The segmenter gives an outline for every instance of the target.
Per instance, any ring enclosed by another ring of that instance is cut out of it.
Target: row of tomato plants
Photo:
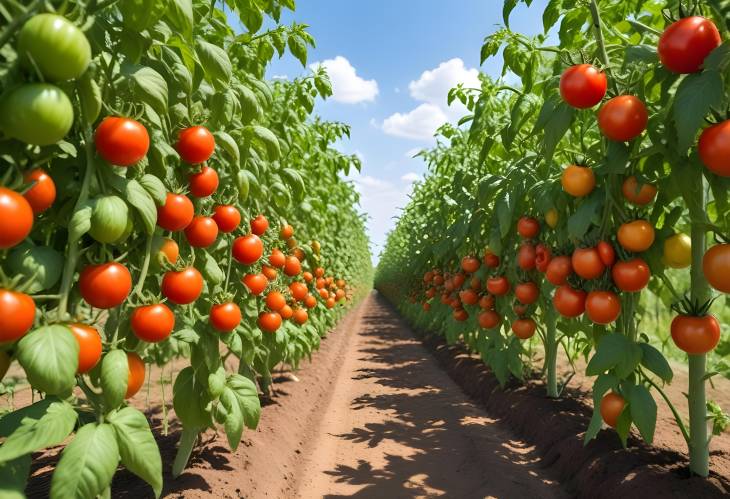
[[[376,284],[416,325],[445,334],[450,342],[460,338],[474,351],[479,353],[503,385],[511,375],[522,380],[529,369],[533,341],[542,342],[547,396],[559,397],[564,386],[558,383],[557,358],[559,348],[586,356],[586,375],[596,377],[593,387],[594,414],[585,434],[586,443],[595,438],[603,423],[615,429],[625,446],[633,424],[648,443],[654,439],[657,409],[655,393],[667,402],[688,445],[691,472],[708,476],[710,436],[722,432],[729,420],[716,403],[706,401],[705,385],[713,374],[705,365],[721,338],[721,325],[711,310],[722,311],[725,293],[730,292],[730,254],[727,193],[730,174],[730,123],[724,113],[730,99],[724,89],[729,66],[728,13],[711,2],[684,2],[593,0],[578,3],[551,0],[543,12],[544,34],[530,37],[509,30],[509,18],[518,1],[504,1],[505,27],[484,39],[482,61],[501,53],[505,74],[520,83],[515,86],[483,75],[481,89],[456,87],[448,99],[458,99],[472,111],[456,127],[442,126],[437,147],[421,153],[429,166],[429,175],[419,185],[389,239],[376,275]],[[673,380],[672,367],[641,326],[647,296],[651,292],[677,313],[669,326],[674,347],[687,354],[689,418],[688,425],[662,387]]]
[[[356,158],[337,152],[331,145],[350,132],[345,124],[324,122],[312,116],[315,99],[331,95],[329,79],[322,71],[292,81],[266,82],[265,69],[272,57],[289,52],[306,66],[307,48],[314,43],[303,25],[278,25],[282,9],[295,9],[292,0],[262,2],[178,0],[74,0],[2,4],[0,11],[0,372],[0,384],[10,368],[7,387],[24,377],[41,399],[31,405],[0,413],[0,493],[22,498],[35,452],[66,443],[50,482],[50,497],[110,497],[110,483],[120,463],[150,484],[156,496],[161,494],[163,463],[146,415],[132,403],[151,367],[177,362],[172,404],[183,426],[172,475],[182,473],[200,433],[220,425],[234,451],[245,427],[256,428],[260,414],[259,392],[270,395],[271,371],[281,362],[296,368],[350,305],[368,290],[372,270],[356,191],[339,177],[360,166]]]

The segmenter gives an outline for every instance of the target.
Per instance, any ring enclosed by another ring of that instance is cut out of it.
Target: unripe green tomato
[[[94,239],[102,243],[113,243],[119,241],[125,234],[129,226],[128,206],[119,196],[110,195],[101,197],[95,200],[91,220],[91,225],[89,233]]]
[[[34,16],[25,23],[18,36],[18,52],[22,62],[29,70],[37,67],[46,79],[52,81],[62,81],[77,78],[83,74],[91,61],[91,48],[87,38],[82,31],[64,17],[53,14],[45,13]]]
[[[21,275],[25,278],[23,282],[29,282],[26,292],[32,294],[52,288],[59,280],[63,269],[64,257],[58,252],[51,248],[26,244],[22,244],[11,251],[8,260],[8,266],[13,276]]]
[[[23,84],[7,92],[0,99],[0,127],[6,135],[27,143],[41,146],[54,144],[64,138],[71,128],[74,118],[73,107],[69,98],[61,89],[53,85],[42,83]]]

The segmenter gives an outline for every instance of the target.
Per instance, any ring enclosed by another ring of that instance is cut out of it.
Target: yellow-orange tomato
[[[638,184],[639,182],[635,176],[630,176],[623,181],[622,188],[622,192],[625,199],[634,205],[641,206],[647,205],[653,201],[657,193],[657,189],[653,184],[645,183]]]
[[[626,250],[637,253],[645,251],[650,248],[654,241],[655,233],[653,226],[644,220],[637,220],[623,224],[620,228],[617,235],[619,243]]]
[[[564,191],[569,194],[575,197],[583,197],[591,193],[595,187],[596,183],[594,172],[589,167],[574,165],[569,165],[563,172],[561,178],[561,183]]]

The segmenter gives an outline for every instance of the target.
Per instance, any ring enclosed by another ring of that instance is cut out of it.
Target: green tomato
[[[53,81],[62,81],[77,78],[83,74],[91,60],[91,47],[86,37],[82,31],[64,17],[58,15],[45,13],[34,16],[25,23],[18,36],[18,52],[25,66],[29,68],[37,67],[46,79]]]
[[[0,127],[6,135],[27,143],[44,146],[53,144],[64,138],[71,128],[74,118],[73,107],[67,95],[59,88],[53,85],[42,83],[32,83],[17,87],[4,94],[0,100]]]
[[[117,196],[112,195],[100,197],[95,200],[91,218],[91,225],[89,233],[93,238],[102,243],[112,243],[117,242],[124,236],[128,226],[129,217],[127,204]]]
[[[32,294],[52,288],[60,279],[64,263],[64,257],[58,252],[51,248],[26,244],[22,244],[11,252],[8,259],[8,266],[13,275],[21,275],[25,278],[22,282],[28,282],[29,286],[25,292]]]

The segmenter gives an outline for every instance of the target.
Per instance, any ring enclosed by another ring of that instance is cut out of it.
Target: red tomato
[[[239,307],[237,304],[230,302],[226,302],[228,303],[216,304],[211,307],[209,318],[211,325],[217,330],[223,332],[229,332],[234,330],[240,323],[242,319],[242,315]]]
[[[207,197],[215,193],[219,185],[219,178],[216,170],[207,166],[203,166],[200,171],[191,175],[189,179],[189,183],[191,194],[196,197]]]
[[[539,234],[540,230],[540,224],[535,218],[523,216],[518,220],[517,230],[520,236],[525,239],[530,239],[534,238]]]
[[[660,37],[657,49],[661,63],[669,70],[675,73],[685,74],[699,72],[701,69],[705,59],[721,42],[720,32],[711,20],[698,16],[691,16],[679,20],[668,26]]]
[[[612,245],[608,242],[604,241],[600,241],[596,247],[596,249],[598,252],[600,259],[605,266],[609,267],[613,265],[615,261],[616,257],[615,251]]]
[[[315,307],[316,307],[317,303],[316,299],[312,294],[308,294],[305,298],[304,300],[304,304],[307,308],[311,309]]]
[[[0,249],[6,249],[15,246],[21,242],[30,234],[34,221],[32,208],[28,201],[22,196],[16,192],[0,186]]]
[[[424,312],[429,312],[431,308],[431,304],[427,302],[425,302],[422,304],[422,308]]]
[[[278,273],[276,269],[272,267],[266,265],[262,265],[262,269],[261,271],[263,275],[270,281],[274,281],[277,277]]]
[[[145,375],[145,364],[136,352],[127,352],[127,356],[129,372],[127,390],[125,396],[126,399],[133,397],[140,389],[144,383]]]
[[[611,99],[602,106],[598,113],[598,122],[601,132],[609,139],[615,141],[623,142],[631,140],[639,136],[644,130],[648,122],[648,113],[646,107],[642,101],[635,96],[627,95],[621,95]]]
[[[174,329],[175,323],[175,315],[166,305],[161,303],[137,307],[132,313],[130,319],[130,326],[135,335],[141,340],[152,343],[160,342],[168,338]]]
[[[290,238],[293,237],[294,231],[293,227],[290,225],[285,225],[281,228],[280,233],[280,237],[285,240]]]
[[[730,244],[717,244],[708,249],[703,258],[703,272],[709,284],[715,289],[724,293],[730,293]]]
[[[253,295],[259,295],[265,290],[269,283],[266,277],[262,274],[246,274],[242,280],[243,283],[249,290]]]
[[[649,281],[651,276],[650,268],[642,258],[633,258],[632,260],[620,261],[615,264],[612,269],[612,277],[615,284],[618,289],[625,292],[638,292],[645,288]]]
[[[469,316],[467,312],[462,308],[456,308],[453,312],[452,314],[454,319],[455,320],[459,322],[463,322],[467,320]]]
[[[499,325],[501,321],[501,318],[499,314],[493,310],[487,310],[479,314],[478,319],[479,326],[486,329],[491,329]]]
[[[102,354],[102,341],[99,333],[97,329],[88,325],[80,323],[68,324],[68,327],[74,335],[79,346],[78,366],[77,373],[82,374],[86,373],[96,366],[100,359]]]
[[[465,272],[469,273],[473,273],[478,271],[480,266],[480,262],[476,257],[472,256],[465,256],[461,261],[461,267]]]
[[[518,266],[523,270],[530,270],[535,268],[536,264],[536,249],[532,244],[528,243],[523,243],[520,247],[517,257]]]
[[[625,223],[620,226],[617,236],[619,244],[626,250],[637,253],[648,250],[653,244],[655,237],[655,233],[654,228],[651,224],[644,220],[637,220]]]
[[[301,308],[299,308],[294,311],[293,316],[294,321],[298,324],[301,325],[307,322],[308,318],[308,314],[306,310]],[[315,300],[315,304],[316,306],[316,302]]]
[[[698,152],[703,163],[709,170],[718,175],[724,177],[730,177],[730,120],[727,120],[711,126],[703,130],[700,136],[698,147]]]
[[[208,129],[202,126],[193,126],[180,131],[176,148],[182,160],[190,164],[199,164],[208,161],[214,152],[215,148],[215,139]]]
[[[689,354],[704,354],[714,349],[719,341],[720,337],[720,325],[716,318],[712,315],[699,316],[679,315],[671,322],[671,332],[672,338],[677,347]]]
[[[280,311],[286,304],[286,299],[283,294],[277,291],[271,291],[266,297],[266,306],[273,311]]]
[[[184,229],[192,222],[194,215],[194,208],[192,203],[188,197],[182,194],[178,194],[168,193],[165,202],[163,206],[158,207],[158,215],[157,224],[162,228],[169,231],[179,231]]]
[[[259,236],[264,234],[269,227],[269,223],[265,216],[260,214],[250,222],[251,229],[252,233]]]
[[[293,309],[288,305],[286,305],[280,309],[279,313],[283,320],[286,320],[291,319],[294,313]]]
[[[165,237],[160,245],[158,251],[158,257],[161,264],[164,260],[163,259],[167,260],[171,264],[175,264],[179,257],[179,247],[177,243],[173,240]]]
[[[248,235],[239,237],[234,240],[232,248],[233,256],[240,263],[247,265],[251,265],[260,259],[263,254],[263,244],[260,238],[252,233]]]
[[[289,285],[289,288],[292,296],[295,300],[300,301],[304,300],[308,293],[308,289],[306,285],[300,282],[294,282]]]
[[[567,278],[572,274],[573,270],[570,256],[558,256],[553,258],[552,258],[547,267],[546,274],[547,280],[556,286],[561,286],[567,283]]]
[[[196,216],[193,220],[185,229],[185,235],[190,246],[200,248],[205,248],[211,245],[215,242],[218,235],[218,226],[212,218],[203,216]]]
[[[621,309],[621,305],[619,297],[614,293],[610,291],[592,291],[587,294],[585,305],[585,310],[590,320],[596,324],[601,324],[605,325],[615,321],[619,316]]]
[[[486,310],[493,309],[495,305],[495,299],[493,295],[485,295],[480,298],[479,303],[479,307]]]
[[[536,251],[535,266],[539,272],[545,273],[551,260],[551,253],[550,248],[542,244],[538,244],[536,247]]]
[[[600,411],[603,421],[609,426],[615,428],[619,417],[625,406],[625,400],[621,395],[612,392],[605,395],[602,399],[600,405]]]
[[[282,323],[282,319],[280,315],[276,312],[261,312],[258,317],[257,323],[259,327],[262,331],[272,333],[276,331],[280,327]]]
[[[586,294],[584,290],[575,289],[568,285],[563,285],[556,290],[553,299],[553,305],[558,312],[565,317],[579,317],[585,310]]]
[[[656,196],[657,192],[657,188],[653,184],[643,183],[639,184],[638,180],[635,176],[631,176],[626,178],[622,185],[622,192],[626,200],[631,203],[638,206],[644,206],[652,202]]]
[[[161,289],[163,295],[171,302],[175,304],[182,305],[188,304],[194,302],[200,295],[203,289],[204,282],[202,276],[198,270],[193,267],[189,267],[180,271],[170,271],[166,272],[162,280]]]
[[[496,277],[492,277],[487,280],[487,290],[492,294],[496,296],[507,294],[510,288],[510,284],[506,276],[498,276]]]
[[[124,302],[132,288],[132,280],[130,272],[124,265],[114,262],[86,266],[80,274],[79,281],[80,292],[84,300],[93,307],[103,309],[113,308]]]
[[[150,143],[148,132],[144,126],[137,121],[127,118],[109,116],[105,118],[96,129],[94,137],[95,144],[98,154],[110,164],[120,166],[129,166],[138,162],[146,156]]]
[[[229,233],[235,230],[241,222],[241,216],[239,211],[235,206],[229,205],[219,205],[214,209],[214,213],[212,217],[221,232],[225,233]]]
[[[511,328],[514,334],[520,339],[525,340],[530,338],[534,335],[536,327],[535,320],[528,318],[521,318],[513,322]]]
[[[301,264],[298,258],[294,256],[289,256],[285,258],[284,273],[288,276],[292,277],[298,275],[301,271]]]
[[[283,252],[278,249],[274,249],[269,257],[269,263],[273,266],[279,268],[285,267],[286,260],[286,256]]]
[[[600,256],[599,251],[595,248],[577,248],[574,252],[571,260],[573,271],[581,277],[588,280],[600,277],[605,272],[605,265]]]
[[[33,182],[33,186],[29,189],[23,195],[30,205],[35,215],[37,215],[45,211],[52,206],[56,197],[56,188],[53,180],[42,168],[36,168],[24,174],[24,180],[27,184]]]
[[[496,268],[500,265],[500,260],[498,256],[491,251],[490,250],[486,250],[483,257],[483,261],[484,265],[490,268]]]
[[[34,324],[36,308],[33,299],[27,294],[6,289],[0,289],[0,344],[7,342],[12,342],[18,340],[28,332]]]
[[[576,108],[583,109],[592,107],[599,103],[603,98],[607,89],[607,79],[606,74],[589,64],[579,64],[567,68],[562,74],[560,80],[560,94],[564,101]]]
[[[461,302],[466,305],[474,305],[478,302],[479,298],[476,292],[471,289],[460,291],[459,295]]]
[[[515,286],[515,290],[514,293],[516,298],[523,304],[528,305],[536,302],[539,296],[539,289],[537,285],[533,282],[524,282]]]

